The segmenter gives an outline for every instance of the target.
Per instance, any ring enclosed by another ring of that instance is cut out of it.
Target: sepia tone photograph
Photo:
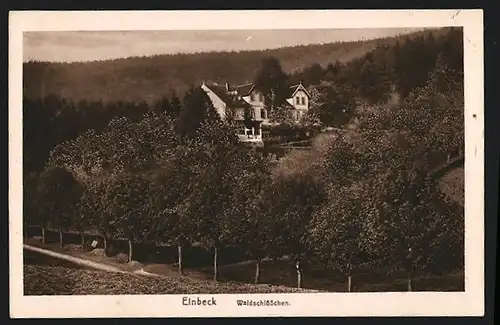
[[[464,28],[460,26],[426,26],[417,27],[363,28],[304,28],[161,30],[31,30],[22,32],[22,166],[22,270],[23,296],[181,295],[179,306],[216,305],[217,294],[411,293],[426,292],[464,293],[466,289],[465,234],[465,161]],[[285,294],[268,300],[240,298],[237,306],[290,306]]]

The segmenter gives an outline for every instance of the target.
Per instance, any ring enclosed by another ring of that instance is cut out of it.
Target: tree
[[[302,72],[302,83],[307,86],[319,84],[323,77],[325,73],[325,72],[322,67],[319,63],[313,63],[305,68]]]
[[[76,211],[75,207],[80,198],[82,189],[81,185],[74,177],[72,173],[65,169],[60,167],[48,167],[40,176],[38,188],[39,194],[39,204],[42,209],[42,213],[46,217],[42,220],[51,220],[56,228],[59,230],[60,240],[60,246],[63,247],[63,240],[62,231],[70,226],[75,219]],[[45,223],[42,227],[42,232],[44,232]]]
[[[340,72],[343,67],[341,63],[338,60],[334,63],[336,64],[333,64],[330,62],[325,70],[325,73],[322,79],[326,81],[331,81],[329,82],[336,81],[336,80]]]
[[[34,222],[41,222],[40,227],[43,223],[40,217],[39,211],[37,211],[37,195],[38,173],[27,173],[23,178],[23,230],[24,230],[23,234],[27,242],[28,238],[28,227],[34,225]]]
[[[276,105],[282,104],[286,99],[286,95],[288,90],[287,81],[287,76],[282,70],[280,62],[275,57],[269,57],[261,61],[261,65],[254,79],[255,87],[264,95],[265,103],[270,113],[274,110]]]
[[[171,88],[170,93],[170,111],[172,116],[176,118],[178,117],[181,110],[181,103],[177,95],[177,94],[173,88]]]
[[[340,127],[348,123],[354,112],[355,111],[356,103],[354,99],[354,91],[349,85],[343,84],[323,83],[323,84],[314,88],[312,95],[311,106],[309,116],[315,116],[320,121],[322,125]]]
[[[103,132],[103,142],[106,144],[105,151],[106,160],[109,164],[109,168],[113,173],[118,174],[130,172],[138,172],[150,167],[152,162],[152,153],[141,139],[142,134],[139,131],[137,124],[127,118],[114,118],[109,124]]]
[[[87,225],[92,228],[97,230],[100,235],[102,236],[103,240],[105,254],[108,254],[108,241],[110,237],[116,234],[116,230],[115,223],[106,207],[107,207],[107,203],[105,195],[106,188],[109,181],[108,177],[102,177],[86,183],[85,189],[78,206],[78,210],[83,220],[83,226]]]
[[[191,179],[193,187],[184,201],[184,214],[193,217],[192,221],[193,239],[200,245],[206,248],[212,248],[214,252],[214,282],[218,279],[217,257],[219,248],[224,244],[223,224],[219,222],[224,212],[224,207],[228,201],[228,188],[230,185],[222,181],[223,175],[225,171],[224,166],[230,158],[228,151],[218,147],[218,143],[213,146],[207,143],[201,145],[203,151],[199,151],[199,159],[193,163],[193,178]]]
[[[176,130],[179,135],[184,138],[189,137],[194,135],[203,121],[213,119],[220,119],[210,100],[201,87],[197,87],[192,89],[185,94],[183,104],[176,125]]]
[[[359,71],[359,77],[358,84],[360,95],[372,104],[376,104],[386,102],[391,92],[395,77],[391,60],[392,56],[390,49],[382,47],[379,47],[378,49],[368,53],[360,64]]]
[[[159,113],[157,114],[165,113],[170,114],[172,110],[172,106],[170,101],[168,98],[164,97],[161,98],[154,103],[152,108],[154,112]]]
[[[352,188],[343,186],[332,190],[328,201],[315,214],[308,226],[308,232],[307,239],[310,251],[314,255],[320,258],[327,265],[329,261],[335,270],[340,272],[347,277],[347,291],[352,291],[352,276],[354,272],[371,260],[372,255],[370,251],[373,247],[377,247],[380,243],[371,243],[364,239],[371,239],[373,242],[373,236],[367,236],[365,232],[373,230],[365,228],[369,227],[367,211],[363,211],[363,207],[361,203],[363,199],[360,192],[356,193]]]
[[[269,253],[273,256],[281,257],[285,254],[292,254],[298,258],[303,254],[307,253],[307,249],[305,240],[306,228],[315,210],[320,206],[324,199],[324,193],[319,185],[312,178],[307,175],[294,175],[293,177],[281,176],[276,176],[270,184],[265,187],[263,197],[264,201],[260,209],[264,214],[266,219],[272,220],[272,226],[269,226],[273,240],[270,246]]]
[[[263,199],[263,189],[270,176],[269,164],[268,160],[257,153],[242,147],[232,155],[231,162],[231,167],[223,177],[223,182],[230,184],[229,191],[229,198],[228,202],[225,206],[220,220],[223,237],[225,244],[243,248],[249,255],[255,259],[256,265],[254,283],[259,283],[260,279],[260,265],[267,252],[269,246],[272,241],[272,237],[269,231],[272,221],[266,218],[267,215],[261,210]]]
[[[140,150],[142,156],[147,160],[142,169],[147,170],[157,168],[160,161],[165,157],[169,157],[174,151],[180,140],[174,129],[175,125],[175,121],[169,114],[165,113],[158,114],[154,113],[149,113],[139,122],[134,126],[136,129],[137,142],[136,144]]]
[[[114,226],[118,235],[122,236],[128,240],[129,248],[129,253],[128,258],[129,262],[133,260],[133,242],[146,242],[148,231],[149,222],[148,218],[150,215],[148,214],[149,206],[147,203],[148,191],[147,192],[148,184],[144,174],[123,174],[111,178],[107,184],[104,195],[106,204],[104,208],[105,213],[111,217],[111,222]]]
[[[153,222],[152,226],[156,229],[156,238],[165,242],[171,242],[177,245],[178,249],[178,264],[179,274],[183,275],[183,261],[182,256],[183,248],[193,241],[192,220],[195,216],[192,215],[185,209],[190,193],[197,186],[193,181],[192,163],[195,159],[196,155],[189,146],[179,146],[171,156],[163,158],[159,167],[152,176],[150,186],[152,212],[156,217]]]

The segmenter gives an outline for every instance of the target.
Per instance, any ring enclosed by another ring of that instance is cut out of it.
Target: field
[[[267,285],[251,285],[228,283],[219,284],[214,282],[194,280],[187,278],[155,278],[138,275],[113,273],[101,271],[42,265],[24,265],[24,295],[112,295],[135,294],[205,294],[240,293],[278,293],[307,292],[307,290]]]

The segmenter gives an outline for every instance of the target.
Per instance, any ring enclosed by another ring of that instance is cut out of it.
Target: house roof
[[[237,90],[240,95],[243,96],[248,96],[255,88],[255,84],[253,83],[247,83],[245,84],[236,86],[231,89]],[[286,98],[292,98],[298,90],[303,90],[307,95],[307,96],[311,97],[311,96],[304,86],[300,83],[299,84],[293,85],[288,88],[286,94]]]
[[[212,90],[221,100],[225,102],[227,106],[235,108],[238,107],[250,107],[250,105],[244,100],[241,97],[249,95],[255,88],[255,83],[248,83],[231,87],[227,90],[226,86],[213,83],[211,84],[205,84],[208,88]],[[288,89],[286,98],[292,98],[298,90],[303,90],[310,99],[311,96],[304,86],[300,82],[299,84],[291,86]],[[286,101],[281,104],[286,108],[292,109],[295,107]],[[236,91],[238,95],[232,94],[230,93]]]
[[[283,106],[283,108],[290,109],[294,110],[295,108],[294,106],[287,101],[286,100],[282,102],[280,106]]]
[[[252,91],[255,87],[255,84],[253,83],[246,83],[248,84],[239,85],[235,87],[238,92],[241,96],[248,96]]]
[[[250,107],[250,105],[245,101],[241,98],[241,95],[233,95],[227,91],[225,86],[216,84],[205,84],[205,86],[212,90],[214,94],[218,96],[226,105],[233,108],[240,107]]]
[[[311,96],[304,86],[303,87],[302,83],[298,83],[300,84],[290,86],[287,94],[287,98],[292,98],[298,90],[303,90],[310,99],[311,97]]]

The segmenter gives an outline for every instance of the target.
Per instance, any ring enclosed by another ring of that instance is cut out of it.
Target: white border
[[[40,11],[10,12],[9,17],[9,225],[10,235],[10,317],[20,318],[41,317],[135,317],[296,316],[482,316],[484,312],[484,189],[483,106],[483,10],[348,10],[284,11],[121,11],[90,11],[86,12]],[[465,196],[466,202],[465,271],[466,279],[464,293],[348,293],[217,295],[217,307],[182,307],[180,295],[132,296],[23,296],[22,225],[22,108],[22,35],[23,31],[102,30],[160,30],[281,29],[370,28],[401,28],[463,26],[464,36],[465,88]],[[291,307],[238,307],[235,299],[278,299],[290,301]]]

